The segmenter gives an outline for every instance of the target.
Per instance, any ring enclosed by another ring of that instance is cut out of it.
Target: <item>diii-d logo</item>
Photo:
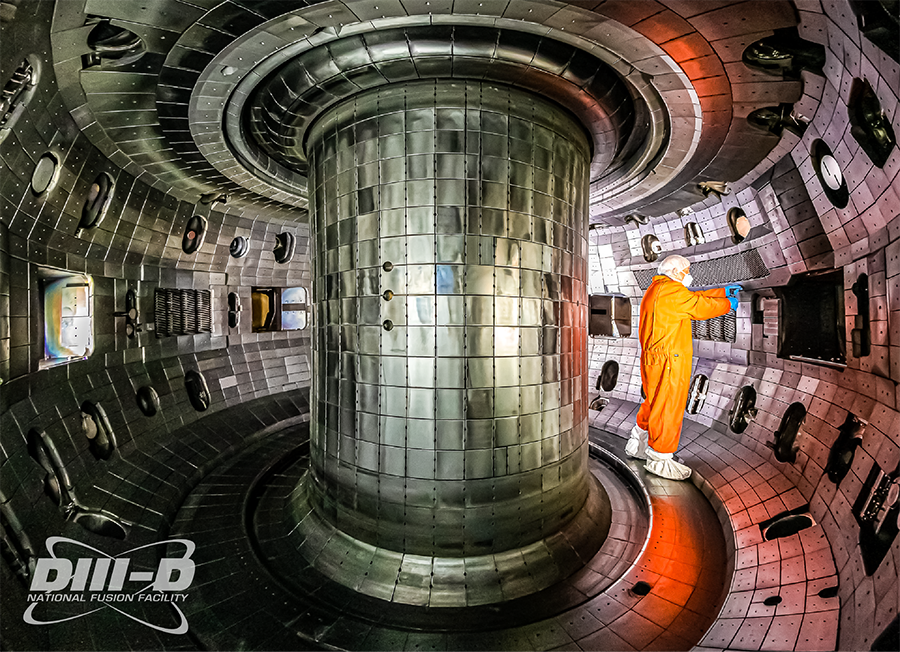
[[[187,599],[187,593],[178,593],[190,587],[195,571],[195,564],[190,558],[195,549],[194,543],[186,539],[171,539],[140,546],[114,556],[109,555],[91,546],[68,538],[55,536],[47,538],[46,545],[49,556],[39,558],[33,571],[28,598],[29,604],[23,616],[25,622],[32,625],[50,625],[84,617],[106,608],[110,608],[135,621],[162,632],[172,634],[185,634],[188,630],[187,619],[177,603]],[[138,551],[171,544],[184,546],[184,556],[161,558],[155,571],[132,570],[130,555]],[[181,621],[176,627],[164,627],[130,613],[127,607],[135,603],[169,603]],[[82,613],[61,618],[41,620],[35,616],[35,610],[43,603],[68,603],[84,602],[88,606],[99,605]],[[58,556],[55,549],[59,544],[67,544],[89,550],[99,556],[83,557],[73,560]]]

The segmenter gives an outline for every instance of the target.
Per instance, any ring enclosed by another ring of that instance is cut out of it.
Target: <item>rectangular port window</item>
[[[305,287],[299,286],[284,289],[281,296],[282,318],[282,330],[301,330],[307,327],[308,311],[308,294]]]
[[[48,269],[40,269],[39,274],[41,291],[43,296],[44,354],[39,363],[39,368],[44,369],[88,358],[93,351],[94,343],[93,320],[93,279],[87,275]]]
[[[308,321],[308,293],[306,288],[298,286],[289,288],[257,287],[253,288],[251,296],[252,310],[252,332],[267,332],[287,330],[300,330],[306,328]]]

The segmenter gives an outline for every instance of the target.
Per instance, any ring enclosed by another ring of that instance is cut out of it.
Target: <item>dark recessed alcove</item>
[[[747,117],[748,123],[753,126],[779,136],[786,130],[798,136],[802,136],[808,126],[808,122],[798,116],[794,111],[793,104],[783,103],[777,106],[763,107],[752,112]]]
[[[187,254],[192,254],[198,250],[202,245],[205,237],[207,222],[206,218],[196,215],[188,220],[182,240],[182,250]]]
[[[787,463],[795,463],[797,450],[796,439],[807,413],[805,406],[799,402],[794,402],[786,409],[783,415],[778,429],[774,434],[774,442],[768,444],[774,451],[775,458],[780,462]]]
[[[642,253],[645,260],[652,263],[656,261],[662,251],[662,246],[658,238],[652,234],[646,234],[641,240]]]
[[[743,433],[749,425],[750,422],[757,416],[758,410],[755,405],[757,394],[753,386],[748,385],[741,388],[736,393],[732,408],[729,414],[729,426],[732,431],[738,434]]]
[[[849,0],[850,7],[856,15],[859,28],[862,34],[895,61],[900,62],[900,13],[898,0]]]
[[[885,115],[879,99],[874,90],[867,80],[856,78],[851,85],[850,96],[848,103],[848,112],[851,126],[850,134],[856,140],[873,163],[880,168],[884,167],[896,143],[896,139],[889,118]]]
[[[848,413],[844,422],[840,427],[838,436],[831,448],[825,470],[828,477],[832,482],[839,484],[848,473],[852,465],[857,447],[861,444],[866,422],[860,419],[852,413]]]
[[[788,537],[817,524],[809,512],[809,505],[807,504],[794,509],[780,513],[773,517],[759,524],[760,530],[763,536],[764,540],[769,541],[780,538]]]
[[[853,327],[851,331],[851,340],[853,356],[860,359],[871,354],[871,343],[869,297],[869,286],[868,275],[863,272],[858,278],[851,289],[857,300],[857,312],[853,319]]]
[[[648,594],[652,588],[650,584],[642,580],[637,582],[631,587],[630,592],[637,596],[644,596]]]
[[[146,47],[142,39],[135,33],[123,27],[111,24],[111,20],[102,20],[91,30],[87,37],[87,45],[91,49],[91,53],[82,57],[83,68],[89,68],[105,62],[114,67],[122,67],[134,63],[146,53]]]
[[[828,273],[794,276],[787,286],[773,288],[779,299],[779,318],[777,355],[782,358],[838,367],[846,367],[846,348],[843,270],[838,270]]]
[[[89,450],[97,460],[108,460],[117,445],[115,435],[105,410],[100,404],[90,401],[84,401],[81,406],[82,420],[82,427],[85,435],[89,442]]]
[[[90,187],[82,208],[82,213],[76,235],[80,235],[83,230],[96,228],[102,220],[108,209],[114,194],[115,183],[111,175],[105,172],[100,172]]]
[[[708,391],[709,381],[707,376],[703,374],[696,374],[693,378],[690,386],[687,407],[687,412],[693,415],[697,414],[704,406]]]
[[[748,46],[742,54],[743,62],[750,67],[774,75],[780,75],[787,79],[799,79],[802,69],[822,76],[822,69],[826,62],[825,49],[823,45],[801,38],[796,27],[774,29],[774,33]]]
[[[202,373],[190,369],[184,376],[185,387],[191,404],[196,411],[205,411],[210,406],[211,398],[206,380]]]
[[[136,392],[136,400],[138,407],[145,416],[153,417],[158,411],[160,406],[160,400],[158,394],[154,388],[150,386],[141,386]]]
[[[285,232],[275,236],[276,243],[273,250],[276,262],[280,264],[287,264],[292,258],[294,253],[295,241],[293,234]]]
[[[870,471],[856,499],[852,511],[860,527],[859,538],[859,549],[862,557],[866,575],[873,575],[881,564],[892,545],[898,532],[898,517],[900,517],[900,499],[898,499],[898,484],[900,484],[900,465],[896,466],[893,472],[887,473],[876,463]]]
[[[613,390],[617,384],[619,369],[618,363],[614,360],[609,360],[604,363],[597,381],[597,389],[608,392]]]

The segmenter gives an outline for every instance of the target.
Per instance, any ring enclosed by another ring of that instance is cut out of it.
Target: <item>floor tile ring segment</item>
[[[636,476],[628,472],[624,479],[628,483],[633,501],[626,510],[616,510],[612,525],[633,529],[639,532],[623,557],[612,557],[609,547],[623,543],[614,537],[605,540],[599,551],[583,569],[566,580],[542,591],[496,604],[456,607],[398,604],[364,594],[336,583],[313,567],[296,547],[291,549],[282,544],[274,546],[254,537],[253,546],[259,560],[272,578],[300,599],[309,594],[318,593],[321,585],[329,585],[327,595],[335,598],[332,607],[345,613],[349,611],[362,620],[372,620],[371,614],[378,613],[378,623],[390,622],[400,628],[414,627],[441,630],[471,630],[496,629],[496,622],[509,624],[518,621],[523,625],[534,620],[559,615],[592,599],[617,580],[620,574],[632,567],[638,554],[644,549],[649,531],[649,502],[641,503],[647,496],[640,491]],[[263,496],[259,504],[249,506],[247,510],[271,514],[279,511],[270,504],[272,497]],[[621,472],[621,462],[611,460],[608,452],[597,449],[592,451],[594,456],[609,460],[606,473],[611,476],[613,465]],[[257,520],[246,528],[253,534],[256,528],[271,527],[272,523],[261,523]],[[253,494],[259,496],[264,493],[265,477],[260,477]],[[282,526],[282,533],[289,528],[296,537],[297,529],[292,522]],[[622,521],[636,511],[640,516],[633,521]],[[285,559],[295,560],[296,565],[286,564]],[[600,576],[603,570],[609,572],[610,577]],[[248,521],[253,519],[253,514],[247,514]],[[612,481],[607,477],[604,486]],[[316,545],[323,548],[321,540]]]
[[[321,598],[329,589],[307,596],[299,596],[264,567],[260,568],[258,552],[251,550],[250,540],[244,537],[231,560],[237,557],[244,571],[238,574],[222,573],[222,564],[228,565],[226,560],[210,559],[199,568],[208,568],[209,576],[223,578],[213,584],[202,582],[193,590],[200,595],[188,599],[190,604],[197,604],[199,611],[192,610],[191,619],[220,602],[223,594],[239,594],[248,590],[247,578],[254,578],[252,591],[264,598],[255,608],[265,613],[289,612],[295,615],[289,618],[275,617],[283,626],[283,633],[275,633],[272,639],[295,640],[297,636],[325,647],[334,646],[351,650],[360,645],[345,642],[349,635],[345,626],[350,622],[359,622],[359,632],[378,641],[386,642],[396,635],[411,636],[419,637],[430,635],[411,620],[398,627],[384,621],[381,614],[376,614],[366,622],[361,622],[345,609],[336,610],[328,607]],[[623,596],[630,588],[627,583],[634,581],[633,572],[648,548],[643,540],[638,557],[627,566],[618,582],[609,582],[597,595],[580,606],[556,615],[532,613],[528,615],[528,626],[515,625],[498,616],[495,610],[491,610],[492,617],[487,619],[490,626],[480,634],[496,640],[498,646],[509,637],[524,636],[540,623],[552,628],[565,619],[576,621],[584,611],[594,611],[596,619],[603,623],[603,632],[612,629],[604,626],[622,615],[622,623],[636,605],[626,605]],[[456,648],[464,650],[466,638],[475,635],[471,632],[444,632],[435,629],[434,635],[442,635],[457,643]],[[202,640],[236,633],[240,627],[228,628],[228,631],[204,632],[201,624],[205,619],[197,618],[199,627],[193,632]],[[272,459],[259,462],[250,485],[259,486],[259,482],[272,468]],[[250,492],[244,491],[244,499],[233,506],[234,510],[246,515],[252,511]],[[180,536],[192,536],[191,519],[189,513],[176,528]],[[281,458],[297,446],[295,439],[277,447],[278,452],[273,457]],[[239,529],[246,533],[254,524],[241,521],[241,517],[235,514]],[[198,515],[204,512],[202,505],[194,501],[193,508]],[[294,478],[283,479],[283,485],[290,488],[294,487]],[[362,644],[361,633],[350,637]],[[533,649],[548,649],[535,641]],[[204,545],[199,545],[197,555],[202,557]],[[619,610],[615,613],[609,613],[609,604]],[[628,469],[624,462],[618,461],[618,467]],[[230,466],[246,463],[237,459]],[[310,622],[319,623],[314,629],[310,629]],[[705,632],[699,631],[694,635],[699,638]],[[602,645],[595,644],[594,649],[603,649]],[[599,617],[596,613],[604,610],[605,614]],[[200,486],[197,493],[202,494],[204,490]],[[617,599],[606,599],[611,594]],[[419,613],[428,613],[423,609],[419,609]],[[378,600],[382,606],[388,604]],[[354,593],[345,589],[346,594]]]

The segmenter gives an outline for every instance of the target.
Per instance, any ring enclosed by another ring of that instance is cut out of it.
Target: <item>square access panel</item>
[[[630,336],[632,329],[631,318],[632,314],[630,298],[619,294],[594,294],[589,296],[589,323],[588,328],[589,336],[626,337]]]

